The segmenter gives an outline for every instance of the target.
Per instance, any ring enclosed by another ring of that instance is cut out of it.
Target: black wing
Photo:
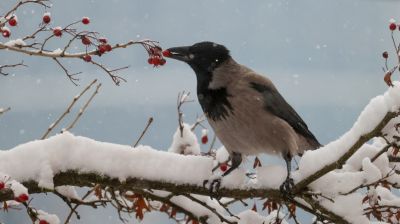
[[[308,141],[314,145],[319,146],[321,145],[315,137],[309,130],[307,126],[300,116],[297,113],[286,101],[276,89],[272,87],[254,82],[250,82],[251,87],[262,94],[264,98],[265,105],[265,109],[275,115],[286,121],[297,133],[305,137]]]

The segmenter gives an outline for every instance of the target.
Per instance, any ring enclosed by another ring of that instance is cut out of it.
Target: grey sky
[[[113,43],[122,42],[132,39],[150,38],[158,41],[164,47],[192,44],[199,41],[208,40],[226,45],[231,51],[232,56],[239,62],[269,76],[276,84],[284,96],[297,110],[323,143],[334,139],[347,130],[370,98],[383,92],[386,88],[382,80],[382,51],[387,50],[393,53],[387,21],[392,17],[399,20],[400,3],[396,1],[360,0],[249,1],[197,0],[147,1],[114,0],[110,1],[66,0],[55,2],[51,10],[54,26],[67,24],[84,16],[91,17],[89,28],[101,32]],[[129,81],[117,88],[103,72],[79,60],[64,61],[72,71],[83,71],[80,83],[82,87],[96,77],[103,83],[103,88],[78,126],[73,132],[100,140],[128,144],[135,140],[149,116],[154,116],[156,122],[142,143],[162,149],[167,148],[177,124],[175,104],[177,93],[183,90],[191,91],[195,95],[195,75],[188,66],[180,62],[168,60],[166,66],[155,69],[147,65],[146,53],[140,46],[123,49],[101,57],[101,61],[113,67],[132,65],[120,74]],[[24,60],[30,67],[18,69],[8,77],[0,77],[0,107],[11,106],[13,110],[0,118],[0,148],[5,149],[39,137],[50,123],[61,113],[74,95],[82,89],[71,84],[57,65],[49,59],[27,57],[19,54],[0,52],[0,64]],[[20,31],[36,27],[43,12],[41,8],[26,8],[19,12],[19,30],[12,29],[14,38],[24,34]],[[191,123],[201,111],[196,102],[185,107],[187,121]],[[0,13],[14,4],[14,0],[0,0]],[[0,214],[0,221],[15,220],[16,216]],[[83,216],[83,223],[95,223],[96,218]],[[106,216],[116,214],[108,211]]]

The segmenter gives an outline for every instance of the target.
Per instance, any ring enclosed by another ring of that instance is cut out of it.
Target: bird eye
[[[189,54],[189,58],[192,59],[196,56],[193,54]]]

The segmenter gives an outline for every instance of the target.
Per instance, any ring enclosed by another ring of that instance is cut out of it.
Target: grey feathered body
[[[246,67],[238,64],[231,58],[224,62],[213,71],[212,79],[208,84],[208,89],[212,91],[221,91],[225,94],[226,100],[222,105],[217,105],[219,111],[223,111],[222,116],[218,116],[213,115],[213,108],[206,108],[205,102],[213,99],[204,99],[212,96],[202,92],[198,92],[199,99],[208,120],[219,139],[230,153],[234,152],[246,155],[259,154],[259,153],[282,154],[290,152],[291,155],[303,154],[303,150],[314,149],[320,146],[318,142],[308,129],[304,122],[288,103],[283,98],[269,79],[258,74]]]

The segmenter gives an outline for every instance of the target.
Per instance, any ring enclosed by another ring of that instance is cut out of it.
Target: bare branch
[[[102,84],[100,82],[96,87],[95,91],[93,93],[88,100],[84,105],[79,111],[79,112],[71,124],[64,130],[61,132],[68,131],[73,128],[82,115],[85,111],[95,96],[97,95]]]
[[[193,102],[193,100],[189,100],[189,98],[190,92],[187,92],[187,93],[184,91],[178,93],[177,101],[177,105],[178,121],[180,131],[181,135],[182,138],[183,136],[183,113],[181,109],[182,105],[188,102]]]
[[[0,50],[3,50],[8,49],[8,50],[17,52],[29,55],[52,58],[79,58],[79,59],[86,55],[98,55],[98,51],[94,50],[87,52],[70,53],[66,53],[62,55],[60,51],[60,53],[56,53],[52,51],[44,50],[44,48],[41,52],[41,50],[31,49],[33,50],[24,49],[18,46],[13,46],[11,45],[9,46],[3,43],[0,43]],[[145,48],[151,44],[149,43],[157,43],[157,42],[149,40],[143,40],[135,41],[131,40],[131,41],[121,44],[116,44],[111,48],[112,50],[121,48],[125,48],[132,45],[139,45],[146,46]]]
[[[4,18],[6,18],[7,20],[3,21],[5,22],[0,23],[0,27],[4,26],[4,24],[8,22],[9,18],[8,20],[7,18],[11,15],[20,7],[25,4],[31,3],[33,4],[37,4],[42,6],[46,8],[50,8],[49,7],[46,3],[50,1],[48,0],[21,0],[11,9],[6,13],[5,12]]]
[[[202,115],[198,117],[197,116],[196,122],[192,125],[191,130],[192,131],[194,131],[196,127],[200,125],[201,126],[204,128],[204,127],[201,123],[205,121],[205,116],[204,114]]]
[[[186,194],[196,194],[209,196],[210,192],[209,189],[196,185],[183,184],[179,185],[163,181],[148,180],[141,178],[127,178],[124,182],[120,182],[117,178],[111,178],[104,175],[100,175],[93,173],[84,173],[70,170],[56,174],[53,179],[55,186],[70,185],[83,187],[84,186],[92,187],[94,183],[104,187],[106,186],[115,188],[121,191],[126,191],[130,190],[135,191],[145,189],[163,190],[170,192],[175,195]],[[234,189],[222,188],[218,190],[218,195],[221,197],[240,199],[253,198],[258,197],[263,198],[267,197],[277,201],[286,201],[292,203],[294,203],[306,211],[322,216],[326,219],[334,221],[336,223],[348,223],[344,219],[329,211],[309,196],[305,195],[301,197],[303,198],[307,197],[307,202],[311,205],[312,209],[308,206],[285,196],[281,194],[280,190],[261,188],[252,188],[248,189],[242,188]],[[30,193],[41,193],[51,191],[51,190],[40,188],[35,180],[21,183],[28,188]],[[0,201],[10,200],[14,198],[12,191],[8,189],[3,189],[0,193]]]
[[[79,85],[75,82],[78,81],[79,81],[79,79],[74,77],[75,76],[79,74],[81,74],[81,72],[70,74],[68,71],[61,63],[57,58],[53,58],[54,61],[62,68],[69,79],[75,86]]]
[[[0,65],[0,74],[5,76],[10,75],[2,70],[4,69],[7,68],[12,68],[20,66],[27,67],[29,67],[23,63],[23,61],[21,62],[16,64],[4,65]]]
[[[119,85],[121,81],[126,82],[126,79],[123,78],[119,76],[114,74],[117,70],[118,71],[129,68],[129,66],[127,66],[111,70],[107,68],[101,64],[98,63],[94,61],[91,61],[91,63],[97,66],[107,73],[111,78],[113,82],[117,85]]]
[[[71,103],[70,104],[61,116],[53,123],[49,126],[47,130],[41,138],[42,139],[46,139],[49,134],[60,122],[69,112],[70,114],[71,109],[74,105],[86,91],[88,91],[97,81],[97,79],[94,79],[89,85],[85,87],[81,93],[74,97]]]
[[[213,213],[218,216],[218,217],[221,221],[229,224],[233,224],[234,223],[228,220],[222,215],[214,208],[210,206],[206,203],[198,199],[190,194],[182,194],[191,200],[201,205],[209,210]]]
[[[154,121],[153,117],[150,117],[148,120],[148,121],[144,129],[139,137],[133,146],[134,147],[136,147],[139,143],[143,137],[144,135],[147,131],[149,127],[152,123]]]

